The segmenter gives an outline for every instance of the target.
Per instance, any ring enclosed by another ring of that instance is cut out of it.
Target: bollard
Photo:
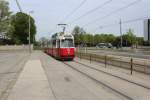
[[[107,54],[105,57],[105,69],[107,65]]]
[[[133,59],[131,57],[131,63],[130,61],[131,67],[131,74],[132,76],[133,68]]]

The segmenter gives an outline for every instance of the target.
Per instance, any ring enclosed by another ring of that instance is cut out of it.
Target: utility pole
[[[2,11],[0,8],[0,18],[1,20],[1,15]]]
[[[29,14],[29,23],[28,21],[29,25],[29,35],[28,39],[29,45],[29,53],[31,53],[31,30],[30,32],[31,28],[31,19],[30,14],[34,13],[32,12],[34,11],[30,11]]]
[[[29,14],[29,35],[28,39],[29,43],[29,53],[31,53],[31,47],[30,34],[30,27],[31,27],[30,23],[31,25],[30,20],[30,12]]]
[[[20,11],[21,13],[22,11],[22,9],[18,1],[19,0],[15,0],[18,7]]]
[[[94,47],[94,32],[92,35],[92,39],[93,45],[92,47]]]
[[[122,48],[122,42],[123,44],[122,40],[123,42],[122,35],[122,23],[121,18],[119,23],[120,25],[120,40],[121,38],[120,42],[121,50]]]
[[[0,23],[2,20],[2,10],[0,8]]]

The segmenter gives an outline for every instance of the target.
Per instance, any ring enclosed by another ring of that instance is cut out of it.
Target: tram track
[[[80,62],[76,61],[74,61],[74,62],[79,64],[83,66],[94,70],[105,74],[108,75],[109,75],[122,80],[133,84],[144,88],[150,90],[150,87],[144,85],[133,81],[131,81],[125,78],[115,75],[105,71],[95,68]]]
[[[70,63],[64,62],[63,62],[65,65],[80,73],[94,81],[99,84],[100,84],[104,87],[108,89],[117,94],[125,99],[129,100],[133,100],[133,98],[132,97],[127,95],[128,94],[123,93],[116,89],[110,86],[104,82],[97,79],[88,74],[87,73],[80,70],[76,68],[72,65],[68,64]]]

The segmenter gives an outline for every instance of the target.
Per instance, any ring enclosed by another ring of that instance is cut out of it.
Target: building
[[[150,19],[145,19],[144,22],[144,41],[150,41]]]

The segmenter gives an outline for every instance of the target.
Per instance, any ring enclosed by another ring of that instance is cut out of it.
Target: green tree
[[[72,32],[73,36],[74,34],[75,44],[79,44],[78,45],[82,43],[85,43],[85,35],[86,33],[84,29],[79,27],[80,26],[75,26],[75,27]]]
[[[29,16],[31,20],[30,21],[31,25],[30,32],[31,37],[30,40],[31,38],[31,42],[32,44],[35,39],[36,29],[36,28],[34,19],[30,16],[24,13],[20,12],[16,13],[14,16],[13,14],[12,21],[11,23],[14,28],[14,33],[13,31],[12,37],[17,44],[28,44],[29,29]]]
[[[137,43],[139,45],[143,45],[144,43],[144,38],[142,37],[136,37]]]
[[[95,45],[101,42],[108,43],[113,43],[115,41],[116,37],[112,34],[95,34],[94,39],[94,43]]]
[[[126,34],[125,34],[122,36],[123,40],[123,44],[127,46],[131,46],[135,44],[136,44],[136,35],[134,35],[134,33],[132,29],[129,29]]]
[[[0,0],[0,34],[2,32],[7,33],[11,31],[9,30],[13,27],[10,27],[10,17],[11,19],[10,15],[11,17],[11,12],[9,10],[9,3],[8,2],[4,0]]]
[[[75,26],[75,27],[72,32],[72,33],[74,36],[75,44],[79,44],[80,42],[80,37],[79,39],[80,31],[80,27],[79,26]]]
[[[47,47],[48,45],[49,40],[47,38],[43,37],[42,36],[39,40],[39,42],[42,48],[43,47]]]
[[[76,26],[73,31],[72,33],[73,33],[75,39],[75,43],[78,44],[82,44],[83,43],[88,45],[89,46],[95,45],[101,42],[109,43],[113,43],[115,41],[116,37],[112,34],[95,34],[93,37],[93,35],[88,33],[88,34],[83,30],[85,29],[78,27],[80,26]]]
[[[84,41],[88,46],[92,46],[93,44],[93,35],[92,35],[88,33],[89,34],[85,34],[84,37]]]
[[[94,41],[93,39],[94,43],[94,44],[98,44],[102,39],[101,39],[99,34],[95,34],[94,37]]]

